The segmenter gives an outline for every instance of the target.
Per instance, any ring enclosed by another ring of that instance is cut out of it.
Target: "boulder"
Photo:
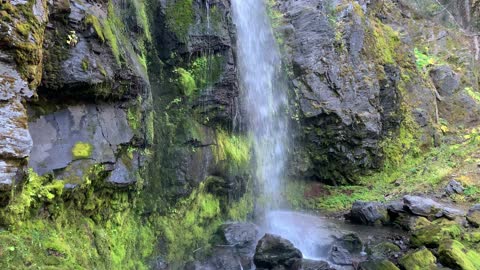
[[[351,253],[360,253],[363,249],[363,245],[359,237],[356,233],[348,233],[337,239],[334,243],[335,245],[343,247]]]
[[[421,196],[416,196],[406,195],[403,199],[405,207],[413,214],[415,215],[427,217],[431,217],[435,216],[439,211],[440,213],[441,206],[440,204],[433,200],[429,198],[419,197]]]
[[[373,261],[369,261],[361,262],[358,269],[363,270],[399,270],[399,268],[389,260],[371,260]]]
[[[444,265],[453,269],[466,270],[476,270],[480,269],[480,254],[473,250],[468,249],[461,243],[455,240],[446,240],[441,243],[438,250],[438,257],[440,262]]]
[[[442,66],[433,67],[430,71],[430,76],[436,88],[440,95],[445,96],[449,96],[453,94],[458,88],[460,84],[460,76],[452,70],[449,66],[444,65]]]
[[[461,183],[455,180],[451,180],[447,185],[445,189],[446,194],[449,195],[458,194],[462,194],[464,190],[464,189]]]
[[[425,217],[429,219],[433,219],[438,218],[445,217],[451,220],[455,219],[456,217],[460,217],[465,216],[465,211],[451,207],[446,206],[435,201],[429,198],[417,196],[406,195],[403,199],[404,203],[404,207],[409,210],[409,212],[415,215]]]
[[[466,217],[468,222],[473,226],[476,227],[480,227],[480,204],[476,204],[469,209]]]
[[[248,223],[236,222],[234,223],[228,223],[221,226],[220,231],[224,239],[226,245],[234,246],[240,253],[247,255],[253,255],[255,250],[255,246],[259,232],[258,227],[252,223]]]
[[[368,248],[367,252],[369,256],[369,258],[376,260],[381,260],[386,259],[397,256],[401,251],[400,247],[393,243],[389,242],[383,242]]]
[[[234,270],[240,270],[244,269],[240,259],[237,255],[234,249],[229,247],[221,247],[219,248],[215,248],[211,251],[213,255],[209,257],[203,261],[196,261],[188,263],[183,269],[186,270],[202,270],[211,269]]]
[[[355,201],[352,206],[351,210],[348,217],[352,222],[367,225],[373,225],[380,222],[386,222],[388,219],[388,215],[386,207],[384,204],[373,202],[369,202]]]
[[[427,269],[435,270],[437,269],[436,264],[436,259],[434,255],[426,248],[421,249],[410,252],[405,255],[399,260],[399,264],[405,269],[410,270],[429,270]]]
[[[432,224],[413,231],[410,241],[412,245],[418,247],[425,246],[434,248],[439,246],[440,242],[446,239],[454,239],[459,238],[462,234],[462,229],[458,223],[445,219],[440,219],[432,222]]]
[[[254,258],[254,262],[258,270],[262,269],[289,270],[296,270],[301,269],[301,265],[302,253],[296,248],[295,248],[291,242],[278,236],[270,234],[266,234],[257,244],[255,253]]]

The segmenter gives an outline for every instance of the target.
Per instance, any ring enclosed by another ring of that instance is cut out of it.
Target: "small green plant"
[[[426,67],[427,68],[431,66],[437,65],[439,62],[438,58],[429,54],[428,51],[428,47],[425,47],[424,51],[420,51],[418,48],[414,48],[414,52],[416,59],[416,64],[418,69],[424,71],[426,71]]]
[[[178,81],[180,85],[184,95],[189,97],[193,95],[195,92],[197,88],[196,83],[191,73],[186,70],[183,68],[178,68],[174,70],[178,75]]]

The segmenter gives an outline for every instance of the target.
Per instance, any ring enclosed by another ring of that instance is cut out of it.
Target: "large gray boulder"
[[[452,70],[449,66],[444,65],[440,66],[433,67],[430,71],[430,76],[434,84],[440,95],[444,96],[448,96],[453,95],[455,91],[459,88],[460,84],[460,76]]]
[[[270,234],[265,234],[265,236],[258,242],[254,257],[254,262],[258,270],[297,270],[301,269],[302,253],[296,248],[295,248],[291,242],[278,236]]]
[[[375,202],[369,202],[355,201],[353,204],[349,214],[347,216],[352,222],[367,225],[372,225],[385,222],[388,220],[388,214],[386,206],[384,204]]]

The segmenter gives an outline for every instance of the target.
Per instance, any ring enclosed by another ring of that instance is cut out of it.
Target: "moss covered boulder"
[[[480,254],[477,252],[466,247],[461,243],[455,240],[447,240],[442,242],[438,249],[439,257],[439,261],[443,264],[453,269],[470,270],[476,270],[480,269]]]
[[[359,269],[364,270],[399,270],[399,268],[389,260],[376,260],[372,261],[368,261],[360,263]]]
[[[411,245],[418,247],[424,246],[431,247],[438,247],[441,241],[447,239],[456,239],[460,237],[462,233],[462,229],[458,223],[445,219],[440,219],[432,222],[432,224],[413,231],[411,239]]]
[[[434,255],[426,248],[421,248],[423,249],[418,250],[408,253],[402,257],[399,261],[399,263],[404,269],[409,270],[418,270],[437,269],[436,264],[436,259]]]

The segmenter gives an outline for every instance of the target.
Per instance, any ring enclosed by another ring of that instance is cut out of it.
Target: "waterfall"
[[[305,222],[307,216],[278,210],[282,206],[283,189],[286,171],[287,153],[289,138],[288,120],[287,115],[287,88],[282,79],[280,52],[276,43],[267,13],[265,3],[261,0],[232,0],[233,12],[233,17],[237,30],[237,55],[240,78],[241,100],[249,132],[253,135],[253,144],[256,163],[256,182],[263,198],[257,205],[263,206],[262,213],[257,221],[261,227],[262,231],[279,235],[291,241],[308,258],[326,258],[324,248],[320,244],[328,244],[328,230],[317,228],[320,224],[317,219],[309,219]]]
[[[256,181],[265,201],[265,211],[278,208],[282,200],[282,190],[287,157],[288,139],[288,128],[286,112],[287,108],[287,87],[281,81],[281,58],[266,11],[265,3],[261,0],[232,0],[234,22],[237,28],[238,67],[239,67],[241,93],[241,102],[246,115],[247,128],[253,137],[253,144],[256,163]]]

